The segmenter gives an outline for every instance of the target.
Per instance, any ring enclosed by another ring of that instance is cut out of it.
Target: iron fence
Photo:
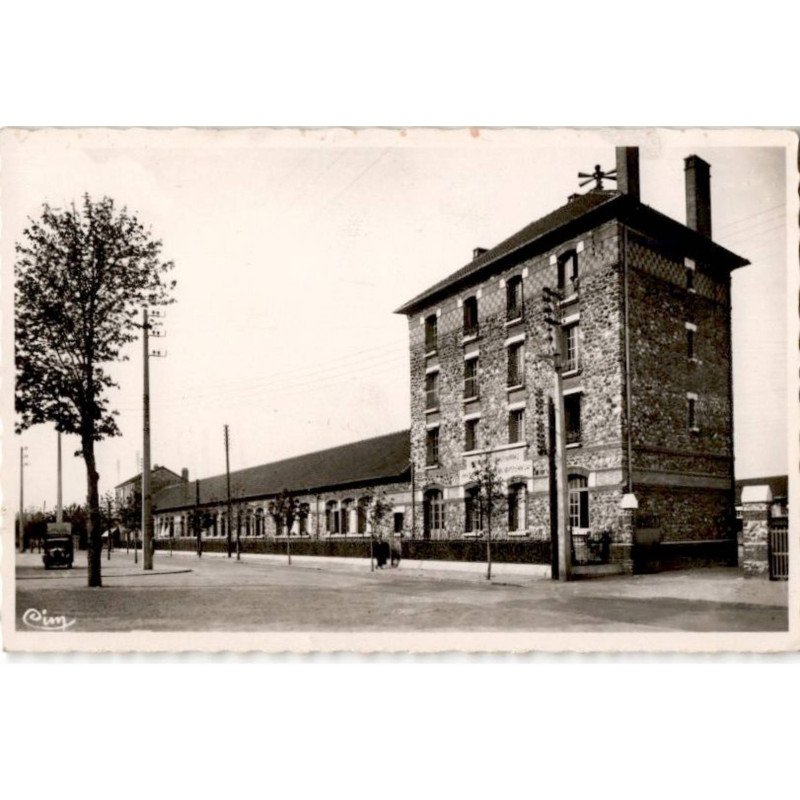
[[[768,543],[769,557],[769,576],[771,580],[788,580],[789,570],[788,525],[788,517],[772,518],[769,523]]]

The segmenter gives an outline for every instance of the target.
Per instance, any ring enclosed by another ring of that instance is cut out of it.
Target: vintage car
[[[58,566],[72,569],[74,553],[72,536],[68,534],[47,532],[44,537],[43,542],[44,548],[43,557],[44,569],[48,569]]]

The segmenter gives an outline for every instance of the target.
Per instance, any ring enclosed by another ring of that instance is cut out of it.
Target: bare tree
[[[496,515],[502,514],[507,502],[503,488],[503,484],[496,463],[486,452],[474,467],[472,474],[472,481],[476,487],[475,500],[481,517],[486,523],[487,580],[491,580],[492,558],[491,548],[492,528],[492,523]]]
[[[161,261],[161,242],[153,239],[136,218],[124,208],[118,210],[110,197],[95,202],[86,194],[81,205],[59,210],[45,204],[39,219],[31,221],[16,246],[15,349],[17,378],[15,398],[18,432],[36,424],[53,423],[58,431],[78,435],[86,468],[89,517],[88,554],[88,586],[101,586],[101,522],[94,443],[120,434],[114,410],[110,409],[108,391],[117,385],[106,369],[108,364],[127,359],[123,349],[137,338],[141,308],[169,304],[175,283],[166,279],[173,263]]]
[[[288,489],[284,489],[268,504],[268,509],[276,524],[278,535],[285,528],[286,532],[288,565],[291,565],[291,548],[290,544],[291,530],[295,520],[304,520],[308,514],[308,509],[305,504],[301,504],[298,498],[290,493]]]

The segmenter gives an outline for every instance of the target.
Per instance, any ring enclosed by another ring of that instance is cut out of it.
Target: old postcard
[[[798,207],[797,134],[778,130],[410,129],[5,129],[0,135],[2,239],[3,635],[6,649],[28,651],[521,652],[532,651],[781,651],[798,648]]]

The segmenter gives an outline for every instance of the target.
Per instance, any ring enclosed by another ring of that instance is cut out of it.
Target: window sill
[[[468,539],[476,539],[483,538],[483,532],[466,532],[463,534],[463,538]]]
[[[700,433],[700,429],[697,427],[690,427],[689,429],[690,433],[694,434],[698,434]]]
[[[580,448],[582,443],[580,442],[572,442],[574,443],[569,443],[565,445],[565,449],[575,449]]]
[[[689,357],[688,360],[689,365],[698,366],[702,364],[701,360],[695,357]]]
[[[430,350],[425,353],[425,357],[428,358],[435,356],[438,352],[438,349],[432,349],[434,350]]]
[[[480,399],[479,395],[474,395],[470,397],[465,397],[463,400],[464,403],[468,403],[477,401]]]
[[[560,302],[560,306],[565,306],[573,303],[578,300],[578,296],[577,292],[574,292],[568,296],[564,297]]]
[[[520,390],[525,388],[525,383],[520,383],[522,384],[518,384],[511,386],[507,386],[507,392],[511,392]]]
[[[465,344],[476,341],[478,338],[478,333],[464,335],[462,339],[462,343]]]
[[[687,288],[687,292],[691,294],[696,294],[696,289],[692,288]]]
[[[581,368],[575,368],[562,372],[562,378],[568,378],[576,376],[581,373]]]
[[[435,406],[437,407],[427,408],[425,410],[425,414],[431,414],[439,412],[439,406]]]
[[[440,467],[440,466],[439,462],[435,464],[426,464],[424,468],[426,470],[432,470],[436,469]]]
[[[524,317],[521,313],[519,316],[505,320],[505,326],[508,327],[519,323],[524,320]]]
[[[507,535],[510,537],[525,537],[529,536],[529,530],[522,530],[520,531],[508,531]]]
[[[467,457],[471,457],[482,454],[484,451],[480,449],[476,448],[476,449],[462,451],[461,456],[466,458]]]

